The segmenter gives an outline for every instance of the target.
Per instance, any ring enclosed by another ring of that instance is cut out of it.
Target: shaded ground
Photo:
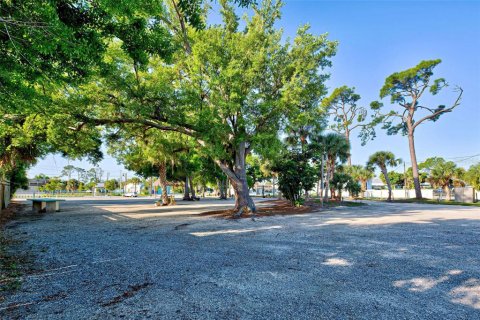
[[[439,201],[434,199],[418,199],[413,198],[409,199],[396,199],[392,200],[392,202],[399,203],[407,203],[428,204],[433,204],[446,205],[465,206],[469,206],[480,207],[480,202],[470,203],[463,202],[449,201],[443,200]],[[383,199],[373,200],[372,198],[373,201],[386,201]]]
[[[289,201],[276,199],[274,200],[263,200],[255,213],[249,212],[242,214],[241,218],[248,218],[269,217],[277,215],[289,215],[302,214],[316,212],[320,210],[338,206],[355,207],[365,205],[365,203],[357,201],[342,201],[342,202],[330,200],[330,202],[322,204],[319,199],[312,199],[305,202],[303,206],[295,207]],[[208,211],[200,214],[202,216],[208,216],[221,217],[231,219],[235,218],[234,217],[235,210],[228,208],[230,209]]]
[[[182,203],[175,207],[153,207],[152,201],[143,199],[115,200],[71,200],[63,203],[64,212],[37,217],[23,216],[7,225],[8,236],[23,240],[22,249],[35,255],[36,271],[24,276],[21,289],[0,303],[0,318],[8,319],[112,319],[121,317],[131,319],[153,318],[178,319],[312,319],[475,319],[480,317],[480,209],[471,207],[370,202],[362,207],[337,207],[301,214],[233,220],[200,215],[204,211],[225,209],[233,203],[216,200]]]

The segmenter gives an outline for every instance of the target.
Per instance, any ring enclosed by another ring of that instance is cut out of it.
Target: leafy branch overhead
[[[245,18],[245,27],[240,29],[234,9],[225,0],[220,3],[225,24],[207,26],[203,28],[186,28],[186,38],[180,34],[177,40],[181,42],[188,38],[188,46],[178,49],[170,61],[152,53],[146,63],[140,65],[129,55],[124,52],[122,41],[115,39],[110,42],[104,60],[109,66],[108,72],[88,83],[76,87],[64,96],[65,103],[71,106],[69,111],[78,121],[78,128],[101,126],[116,128],[139,126],[153,130],[177,132],[195,142],[198,153],[202,156],[211,158],[228,177],[241,203],[236,207],[254,206],[248,195],[246,156],[254,152],[260,156],[272,155],[280,145],[279,133],[286,130],[310,127],[318,124],[323,118],[319,112],[318,104],[326,93],[325,81],[330,75],[325,71],[331,64],[330,58],[335,54],[337,43],[328,39],[326,34],[316,35],[310,33],[308,25],[299,28],[293,41],[282,41],[282,30],[277,30],[274,25],[280,15],[281,3],[265,0],[262,4],[253,6],[254,15]],[[173,9],[168,16],[169,21],[181,19]]]

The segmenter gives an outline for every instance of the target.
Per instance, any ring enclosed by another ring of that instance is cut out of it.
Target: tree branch
[[[164,131],[172,131],[181,133],[192,137],[198,140],[196,133],[194,130],[188,128],[164,125],[157,123],[157,122],[145,119],[133,119],[129,118],[113,119],[90,118],[83,115],[75,115],[75,117],[85,123],[91,123],[97,125],[122,124],[141,124],[155,128]]]
[[[186,51],[188,55],[190,55],[192,51],[191,46],[188,39],[187,30],[185,24],[184,18],[178,7],[176,2],[174,1],[176,0],[172,0],[172,3],[174,7],[176,14],[179,20],[182,33],[183,43],[184,41],[185,51]]]
[[[446,113],[450,112],[459,105],[460,105],[460,101],[463,93],[463,89],[461,87],[457,87],[457,91],[458,89],[460,92],[458,96],[453,105],[449,108],[439,110],[431,114],[426,116],[419,120],[414,124],[412,128],[414,129],[423,122],[434,118],[444,113]]]

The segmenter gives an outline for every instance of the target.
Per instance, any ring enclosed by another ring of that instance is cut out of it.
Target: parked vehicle
[[[138,197],[138,196],[137,192],[128,192],[123,195],[125,197]]]

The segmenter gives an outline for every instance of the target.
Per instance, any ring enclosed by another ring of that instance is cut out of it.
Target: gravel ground
[[[196,215],[201,212],[231,207],[231,202],[208,200],[192,203],[179,202],[177,207],[154,208],[151,200],[139,199],[71,200],[62,203],[62,213],[22,217],[6,226],[9,236],[23,240],[22,250],[30,252],[34,258],[37,271],[25,276],[21,288],[0,304],[1,319],[241,319],[480,319],[480,209],[469,207],[405,204],[370,203],[366,206],[349,208],[342,207],[301,215],[268,217],[259,219],[228,220]]]

